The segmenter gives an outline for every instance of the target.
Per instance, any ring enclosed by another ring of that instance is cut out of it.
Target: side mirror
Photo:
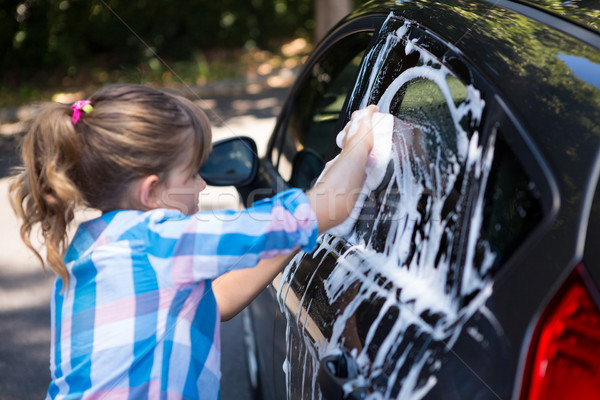
[[[212,150],[206,162],[200,169],[199,173],[208,185],[217,186],[244,186],[250,184],[256,176],[259,162],[258,158],[256,145],[253,139],[246,137],[234,137],[221,140],[214,143]]]
[[[306,148],[297,153],[292,164],[292,173],[289,182],[290,186],[300,188],[304,190],[308,190],[324,169],[325,163],[319,154],[313,150]]]

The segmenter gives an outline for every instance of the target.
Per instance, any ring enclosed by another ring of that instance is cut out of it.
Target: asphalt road
[[[16,146],[22,133],[0,133],[0,400],[23,400],[44,398],[49,382],[50,315],[49,310],[49,299],[54,278],[51,272],[45,274],[36,258],[27,249],[20,239],[18,224],[7,201],[10,170],[17,163]],[[287,91],[286,87],[261,89],[252,94],[238,92],[234,97],[231,93],[197,100],[205,107],[209,107],[212,111],[208,113],[213,123],[213,140],[231,136],[242,135],[253,137],[257,143],[260,156],[264,154],[267,140],[275,123],[274,117],[279,111]],[[239,316],[222,324],[222,365],[221,400],[245,400],[250,398],[241,332],[241,319]],[[238,206],[236,191],[230,188],[218,189],[209,188],[206,194],[201,197],[201,209],[229,208]]]

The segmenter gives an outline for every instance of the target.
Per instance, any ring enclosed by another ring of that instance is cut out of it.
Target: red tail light
[[[600,312],[584,283],[582,276],[585,272],[582,265],[579,265],[544,312],[537,326],[529,352],[528,367],[524,382],[523,400],[596,399],[600,399]]]

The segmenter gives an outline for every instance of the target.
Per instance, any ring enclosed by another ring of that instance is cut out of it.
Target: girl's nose
[[[196,184],[198,188],[199,191],[203,191],[206,187],[207,185],[204,179],[199,175],[198,174]]]

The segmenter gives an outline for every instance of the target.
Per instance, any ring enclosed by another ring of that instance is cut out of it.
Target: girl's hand
[[[371,151],[374,142],[373,137],[373,133],[372,118],[374,113],[378,111],[378,107],[374,105],[369,105],[368,107],[353,112],[351,119],[346,125],[343,131],[345,134],[342,140],[341,146],[342,150],[353,150],[357,147],[368,153]]]
[[[334,160],[330,161],[315,185],[307,194],[312,208],[316,212],[319,228],[319,232],[323,232],[341,223],[348,218],[360,193],[365,177],[365,170],[367,159],[373,147],[372,116],[379,109],[375,106],[371,106],[354,112],[350,121],[338,137],[338,145],[342,146],[342,151]]]

